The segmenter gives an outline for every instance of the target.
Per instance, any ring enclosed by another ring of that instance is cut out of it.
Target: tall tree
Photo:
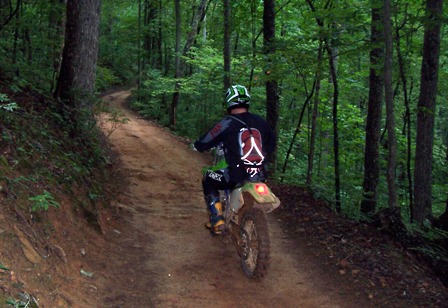
[[[92,95],[94,91],[98,50],[99,27],[100,13],[100,0],[70,0],[67,4],[65,39],[61,68],[54,96],[60,101],[59,110],[63,118],[69,126],[72,134],[77,134],[82,132],[86,124],[93,122],[92,107]]]
[[[57,75],[59,71],[61,62],[61,54],[63,49],[64,35],[64,17],[65,5],[61,1],[55,0],[51,0],[50,10],[49,15],[49,39],[53,62],[53,72],[50,92],[53,92],[56,80]]]
[[[172,98],[171,107],[170,122],[170,126],[173,130],[176,125],[176,110],[179,103],[180,95],[180,87],[181,87],[179,79],[183,77],[185,64],[182,60],[180,56],[180,46],[177,45],[180,44],[180,0],[175,0],[176,20],[176,56],[175,73],[175,77],[178,81],[176,83]],[[201,0],[199,5],[192,20],[191,25],[191,30],[188,35],[181,55],[186,56],[190,50],[193,44],[198,33],[198,29],[201,21],[205,18],[205,14],[207,7],[207,0]]]
[[[163,30],[162,23],[163,17],[161,13],[162,9],[162,0],[159,0],[159,4],[157,8],[158,21],[157,22],[157,37],[156,42],[157,58],[154,59],[155,64],[154,66],[159,69],[161,70],[162,69],[163,61],[163,43],[162,45],[163,37],[163,33],[162,28]]]
[[[396,146],[395,123],[395,115],[393,98],[392,79],[392,59],[393,55],[392,36],[391,7],[391,0],[384,0],[384,28],[385,50],[384,73],[385,96],[387,116],[386,115],[387,123],[388,147],[387,180],[388,186],[388,203],[390,208],[395,208],[397,205],[397,196],[395,179],[396,179],[395,173],[396,163]]]
[[[338,112],[339,96],[339,87],[337,75],[337,63],[335,55],[337,54],[333,49],[332,45],[329,41],[329,37],[323,37],[324,49],[326,50],[329,60],[329,65],[330,71],[331,81],[333,85],[333,101],[332,112],[333,120],[332,118],[333,126],[333,142],[334,164],[334,188],[335,208],[338,213],[340,213],[342,208],[341,201],[341,192],[340,169],[339,146]],[[306,0],[312,12],[316,13],[316,9],[312,0]],[[324,27],[324,21],[319,17],[315,17],[318,25],[322,30]],[[331,1],[328,1],[325,6],[325,10],[331,5]]]
[[[231,34],[230,25],[230,0],[223,0],[224,25],[224,42],[223,46],[224,50],[223,49],[224,63],[224,89],[230,88],[231,83],[230,72],[231,66],[230,43],[230,32]]]
[[[315,89],[317,84],[317,80],[314,80],[313,85],[311,91],[307,96],[307,97],[302,107],[302,108],[298,121],[297,125],[292,138],[288,149],[286,155],[282,170],[282,172],[284,175],[286,170],[288,159],[292,151],[293,147],[295,143],[295,140],[300,131],[300,129],[305,112],[307,109],[313,97]]]
[[[384,54],[384,43],[382,27],[383,21],[383,15],[382,0],[373,0],[371,11],[371,44],[373,47],[370,53],[369,95],[367,116],[364,167],[363,196],[361,204],[361,211],[363,214],[370,215],[374,213],[377,205],[377,188],[379,180],[379,152],[381,129],[382,99],[383,99],[383,84],[382,61]]]
[[[335,194],[335,207],[337,212],[340,213],[342,209],[341,200],[340,168],[339,147],[339,140],[338,117],[339,93],[339,88],[336,67],[335,59],[333,56],[333,51],[331,46],[326,41],[326,48],[329,58],[329,62],[331,78],[333,85],[333,105],[332,109],[333,123],[333,141],[334,163],[334,178],[335,184],[334,188]]]
[[[413,213],[413,218],[416,222],[422,223],[424,219],[432,217],[432,162],[434,134],[435,113],[438,77],[438,72],[441,34],[443,0],[426,0],[426,13],[422,63],[421,70],[420,91],[418,103],[417,124],[416,149],[414,177],[415,205]]]
[[[137,87],[140,91],[142,82],[141,78],[142,72],[144,66],[141,55],[141,28],[142,20],[142,5],[141,0],[139,0],[138,5],[138,21],[137,42],[137,67],[138,65],[137,72]]]
[[[174,0],[176,27],[175,34],[176,32],[175,47],[175,74],[174,78],[177,80],[181,77],[180,51],[181,35],[181,19],[180,0]],[[176,124],[176,110],[178,103],[179,99],[180,83],[177,81],[175,87],[173,95],[171,104],[170,117],[170,128],[174,128]]]
[[[251,50],[253,62],[255,62],[256,57],[257,53],[257,41],[259,37],[262,33],[263,29],[257,34],[258,19],[256,15],[257,11],[257,5],[258,5],[257,1],[251,0],[250,3],[250,11],[251,37]],[[251,67],[249,79],[249,90],[251,90],[252,84],[254,79],[255,69],[254,65],[251,65]],[[239,33],[238,32],[237,41],[238,42],[239,37]],[[235,55],[236,53],[236,47],[235,49]]]
[[[14,9],[11,1],[8,1],[8,3],[0,3],[0,31],[4,30],[3,29],[12,19],[19,11],[19,9],[22,4],[22,0],[18,0]]]
[[[397,24],[395,31],[395,34],[397,57],[401,82],[403,91],[405,109],[404,124],[403,134],[406,135],[407,142],[406,157],[406,174],[408,182],[409,208],[412,214],[414,206],[414,202],[413,183],[413,175],[411,170],[412,152],[412,143],[411,124],[410,95],[412,88],[412,81],[409,91],[408,88],[408,81],[406,75],[406,66],[404,57],[401,48],[401,43],[400,28]],[[402,27],[405,25],[406,17],[402,23]]]
[[[317,66],[315,74],[315,90],[312,112],[311,128],[310,139],[310,143],[308,157],[308,163],[306,183],[309,186],[311,186],[313,181],[313,171],[314,167],[315,147],[316,142],[317,122],[318,112],[320,97],[320,91],[322,74],[323,58],[323,39],[319,37],[319,43],[317,59]]]
[[[264,0],[263,25],[264,51],[268,62],[266,73],[267,77],[266,86],[266,113],[267,121],[276,134],[278,133],[279,104],[278,85],[277,80],[278,72],[272,72],[273,57],[276,51],[275,40],[275,0]],[[270,158],[270,161],[275,167],[276,163],[276,150]]]

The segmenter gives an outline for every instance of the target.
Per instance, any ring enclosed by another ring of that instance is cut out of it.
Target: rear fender
[[[259,207],[266,211],[268,213],[272,211],[277,208],[280,204],[280,200],[274,195],[268,186],[264,183],[257,183],[247,182],[242,187],[234,189],[231,193],[230,200],[231,200],[230,205],[233,212],[238,213],[239,210],[245,203],[250,206]]]

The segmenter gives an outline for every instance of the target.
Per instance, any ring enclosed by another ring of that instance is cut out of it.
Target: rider
[[[258,130],[261,134],[263,158],[273,152],[276,144],[276,139],[272,130],[263,118],[248,111],[251,98],[245,86],[239,85],[233,85],[226,91],[226,103],[227,115],[210,129],[205,135],[193,143],[193,147],[198,151],[203,152],[219,145],[222,144],[227,165],[221,169],[217,170],[207,170],[204,175],[202,180],[203,192],[208,209],[210,212],[210,220],[205,226],[210,229],[212,233],[220,234],[224,223],[224,218],[222,215],[222,205],[219,198],[219,190],[231,189],[242,183],[246,180],[253,181],[264,181],[266,178],[266,172],[264,166],[265,162],[264,158],[262,164],[248,169],[243,163],[241,155],[241,147],[239,139],[240,132],[247,127],[249,131],[254,130]]]

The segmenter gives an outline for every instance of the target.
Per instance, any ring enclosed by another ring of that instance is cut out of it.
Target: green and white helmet
[[[249,108],[250,100],[250,96],[248,91],[246,87],[241,85],[234,85],[229,88],[228,89],[226,93],[226,104],[227,110],[229,110],[234,107],[240,106],[244,107]]]

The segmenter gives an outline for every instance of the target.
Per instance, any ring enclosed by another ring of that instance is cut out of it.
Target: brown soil
[[[203,226],[207,216],[201,189],[201,168],[210,163],[210,156],[189,150],[188,141],[174,136],[167,130],[141,118],[126,108],[129,92],[119,91],[107,95],[102,98],[124,113],[130,121],[116,129],[109,137],[113,148],[121,157],[120,181],[123,187],[113,202],[113,211],[100,212],[100,229],[91,225],[82,213],[50,209],[52,236],[47,240],[39,240],[32,234],[30,218],[26,217],[12,220],[7,217],[18,217],[12,213],[0,214],[0,244],[0,260],[14,271],[0,273],[0,289],[7,295],[23,290],[39,299],[39,307],[363,307],[446,307],[447,291],[431,272],[412,255],[383,236],[371,227],[349,221],[335,215],[325,203],[313,200],[307,192],[297,187],[272,186],[282,202],[282,207],[268,217],[271,239],[271,261],[266,277],[258,282],[244,277],[234,246],[219,237],[211,236]],[[63,208],[72,208],[71,199],[63,202]],[[41,252],[38,247],[47,247]],[[24,254],[13,253],[21,250]]]

